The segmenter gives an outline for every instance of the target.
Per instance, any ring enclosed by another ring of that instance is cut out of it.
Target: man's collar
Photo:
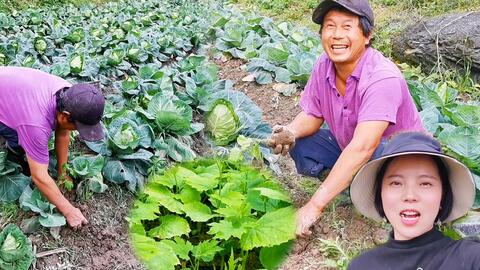
[[[332,88],[335,88],[335,77],[336,79],[335,68],[334,64],[329,58],[328,61],[329,64],[326,71],[326,78],[327,80],[330,84]]]
[[[366,61],[371,53],[371,47],[367,47],[362,56],[360,60],[357,64],[354,70],[351,75],[351,77],[353,77],[359,80],[361,75],[362,69]]]

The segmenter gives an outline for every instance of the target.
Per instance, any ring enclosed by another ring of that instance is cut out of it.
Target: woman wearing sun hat
[[[472,176],[467,167],[455,159],[444,154],[438,141],[426,134],[414,132],[396,135],[386,144],[381,157],[371,161],[361,168],[351,184],[351,201],[362,215],[378,221],[385,219],[390,223],[393,229],[388,242],[362,254],[350,263],[348,270],[404,270],[445,270],[480,269],[480,240],[472,238],[456,241],[444,236],[437,228],[436,223],[452,221],[466,214],[473,204],[475,195],[475,187]]]

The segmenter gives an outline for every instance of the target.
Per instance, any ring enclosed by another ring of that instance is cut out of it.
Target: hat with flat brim
[[[81,139],[87,141],[98,141],[103,139],[104,137],[103,125],[99,121],[97,124],[93,125],[87,125],[82,123],[78,121],[74,121],[78,132]]]
[[[472,174],[466,166],[454,158],[442,153],[440,145],[435,139],[430,136],[420,133],[413,132],[398,135],[386,144],[381,157],[371,161],[364,165],[355,176],[350,187],[351,200],[358,211],[363,215],[374,220],[381,221],[382,219],[375,207],[375,180],[380,168],[387,159],[407,155],[419,154],[424,155],[437,156],[441,158],[447,168],[449,175],[449,181],[451,186],[453,197],[453,203],[451,212],[444,222],[450,222],[466,214],[473,205],[475,197],[475,186]]]

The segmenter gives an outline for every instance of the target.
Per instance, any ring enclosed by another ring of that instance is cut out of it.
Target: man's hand
[[[322,213],[322,209],[321,209],[309,202],[297,211],[297,216],[296,235],[299,237],[304,237],[308,236],[312,234],[310,227],[318,220]]]
[[[82,213],[78,208],[72,207],[68,212],[64,213],[64,215],[66,219],[69,226],[76,230],[80,228],[84,225],[88,224],[88,222],[87,220]]]
[[[280,154],[280,153],[285,156],[294,146],[295,144],[295,136],[293,132],[288,128],[285,126],[277,125],[273,127],[273,131],[270,137],[267,141],[267,145],[272,148],[275,154]]]
[[[27,158],[30,168],[32,180],[37,187],[47,200],[51,203],[55,205],[60,212],[64,215],[67,220],[68,224],[74,229],[78,229],[83,225],[87,224],[88,222],[83,215],[80,210],[76,208],[65,198],[61,192],[58,187],[48,173],[48,164],[43,164],[36,161],[30,158],[27,153]]]

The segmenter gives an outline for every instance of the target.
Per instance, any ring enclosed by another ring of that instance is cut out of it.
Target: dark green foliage
[[[257,269],[262,266],[268,269],[274,269],[280,264],[290,248],[290,241],[294,239],[295,221],[294,210],[288,197],[270,174],[240,163],[223,160],[198,160],[173,166],[162,175],[153,175],[142,196],[136,201],[129,218],[131,236],[136,253],[150,269],[172,269],[181,264],[192,269],[203,269],[203,267],[222,269],[227,263],[232,269]]]

